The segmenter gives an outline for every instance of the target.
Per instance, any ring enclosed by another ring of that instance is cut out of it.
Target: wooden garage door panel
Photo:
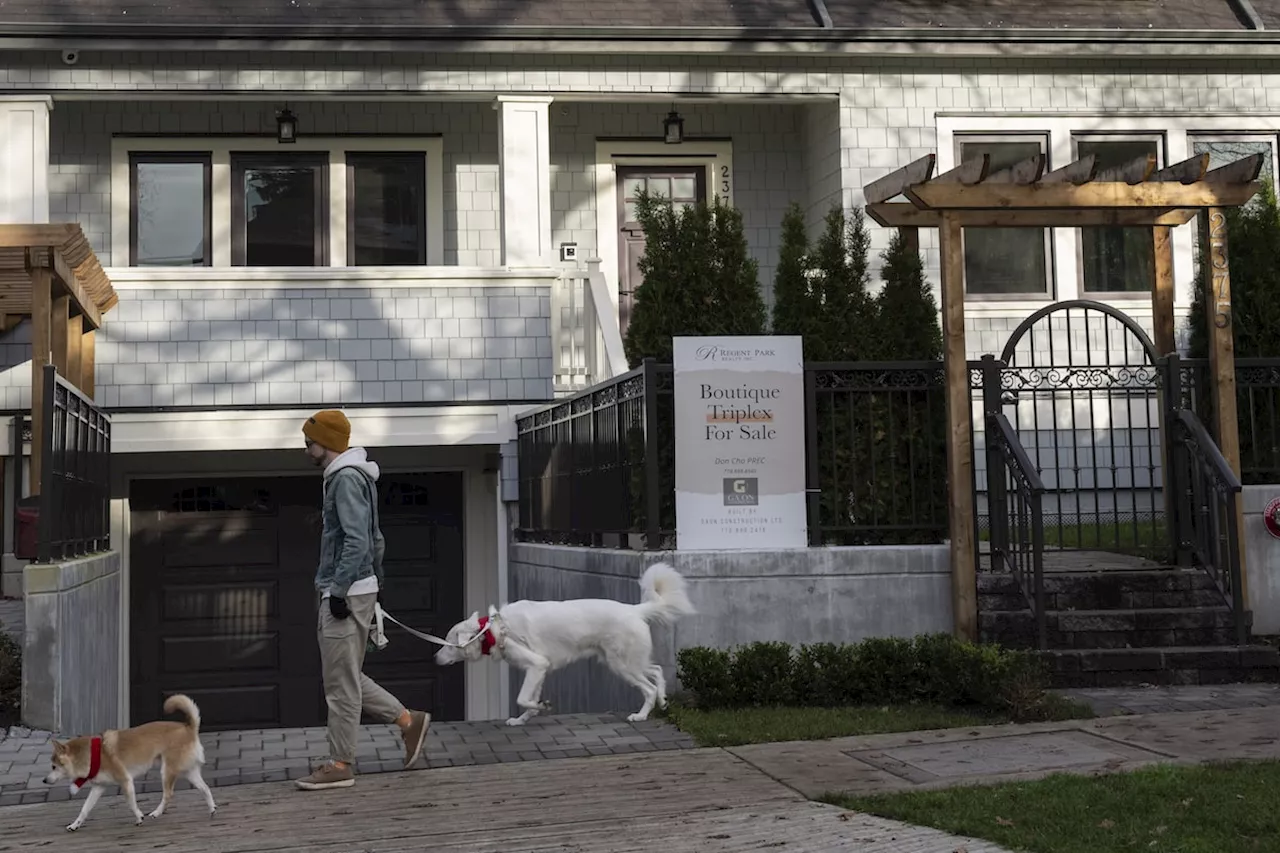
[[[204,728],[323,725],[325,713],[315,632],[314,572],[319,550],[320,477],[136,481],[131,488],[134,534],[131,541],[132,653],[132,722],[159,718],[164,697],[184,691],[201,706]],[[463,615],[462,476],[454,473],[383,475],[378,486],[381,523],[386,542],[387,608],[408,623],[440,634]],[[425,707],[441,720],[461,719],[464,713],[464,667],[440,668],[431,660],[435,648],[393,628],[391,647],[368,657],[365,670],[411,705]]]
[[[182,677],[189,674],[225,672],[229,668],[234,668],[238,677],[254,670],[276,671],[280,665],[280,638],[276,632],[259,634],[239,634],[224,636],[167,637],[162,640],[160,675]]]
[[[269,684],[234,687],[200,688],[187,688],[182,691],[191,698],[201,710],[202,728],[206,728],[205,720],[220,720],[219,728],[257,728],[277,725],[280,717],[280,684]],[[163,694],[164,698],[178,691],[168,691]]]

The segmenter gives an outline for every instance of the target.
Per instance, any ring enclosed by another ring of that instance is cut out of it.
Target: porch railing
[[[1171,425],[1171,456],[1178,485],[1175,497],[1183,547],[1189,548],[1194,560],[1212,579],[1219,590],[1232,604],[1237,641],[1242,645],[1247,643],[1249,630],[1242,595],[1238,529],[1238,505],[1241,498],[1242,484],[1196,414],[1188,409],[1179,409]]]
[[[806,439],[811,545],[938,543],[946,536],[945,406],[942,367],[937,361],[898,363],[810,363],[805,368],[808,433]],[[643,366],[525,415],[517,422],[520,501],[518,535],[523,541],[653,550],[675,546],[674,409],[672,365],[646,361]]]
[[[59,375],[52,364],[44,367],[43,455],[40,487],[37,559],[42,563],[69,559],[110,549],[109,492],[111,437],[111,419],[89,399]]]
[[[990,518],[990,555],[992,572],[1009,572],[1019,586],[1031,607],[1035,621],[1038,647],[1045,650],[1048,646],[1043,557],[1044,547],[1043,497],[1045,486],[1033,463],[1018,439],[1016,432],[1006,416],[1002,413],[987,415],[986,424]]]
[[[616,310],[610,298],[607,283],[598,259],[589,259],[586,269],[566,269],[553,287],[551,303],[551,337],[553,342],[554,388],[557,393],[574,393],[627,372],[627,365]]]
[[[518,419],[519,505],[518,537],[524,541],[604,547],[655,549],[660,548],[663,493],[660,458],[658,413],[659,374],[664,372],[669,380],[671,367],[647,360],[642,366]],[[674,500],[674,483],[668,483],[672,504]]]

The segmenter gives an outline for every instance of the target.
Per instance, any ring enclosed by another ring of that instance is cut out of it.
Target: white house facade
[[[502,450],[514,439],[514,416],[563,390],[610,375],[642,245],[629,200],[644,186],[680,200],[720,197],[738,206],[768,296],[786,206],[800,202],[815,228],[831,204],[859,205],[864,184],[933,151],[940,171],[982,151],[1004,166],[1040,149],[1053,169],[1090,152],[1105,166],[1151,151],[1161,167],[1205,151],[1222,160],[1262,150],[1274,181],[1280,85],[1280,2],[1231,0],[1104,3],[879,4],[873,13],[851,0],[748,4],[703,0],[626,9],[565,0],[492,2],[475,11],[321,3],[213,20],[200,4],[179,0],[160,17],[147,5],[20,1],[1,10],[0,97],[0,223],[79,222],[120,295],[99,336],[96,401],[114,415],[113,538],[123,564],[122,719],[154,718],[164,693],[182,688],[219,724],[252,727],[314,723],[320,713],[310,592],[320,482],[301,454],[301,421],[318,408],[343,407],[361,444],[384,466],[383,520],[403,617],[435,632],[505,596],[508,511]],[[1030,311],[1054,301],[1095,297],[1150,323],[1150,231],[1056,228],[1013,235],[993,229],[965,235],[970,355],[996,352]],[[447,719],[503,717],[510,702],[497,666],[438,672],[411,640],[399,640],[377,666],[385,680]],[[0,338],[0,409],[15,417],[30,408],[27,324]],[[1191,224],[1174,231],[1177,312],[1191,303],[1195,235]],[[921,234],[928,274],[938,279],[937,235]],[[888,244],[889,232],[873,228],[875,253]]]

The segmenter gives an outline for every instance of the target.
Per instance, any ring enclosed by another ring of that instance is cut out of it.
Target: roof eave
[[[931,28],[857,29],[796,28],[786,29],[724,28],[574,27],[422,27],[351,25],[141,25],[134,23],[0,23],[0,49],[47,49],[73,46],[81,50],[238,50],[486,53],[491,51],[557,53],[789,53],[882,56],[905,55],[996,56],[1242,56],[1275,55],[1280,44],[1280,31],[1230,30],[1180,30]]]

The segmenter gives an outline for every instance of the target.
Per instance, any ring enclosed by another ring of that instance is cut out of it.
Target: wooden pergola
[[[930,154],[864,187],[867,215],[882,226],[899,228],[909,245],[919,249],[918,228],[938,228],[941,254],[941,298],[948,421],[947,446],[950,515],[949,524],[955,630],[963,638],[977,640],[975,510],[970,391],[965,342],[963,229],[967,227],[1070,227],[1113,226],[1153,228],[1155,249],[1154,342],[1160,355],[1175,353],[1172,230],[1207,210],[1210,262],[1207,266],[1209,303],[1210,370],[1213,379],[1214,409],[1220,450],[1238,476],[1240,470],[1230,286],[1226,223],[1222,208],[1244,205],[1258,192],[1263,156],[1258,153],[1210,171],[1207,152],[1157,171],[1155,156],[1144,156],[1118,167],[1099,171],[1094,154],[1046,173],[1043,153],[991,174],[988,156],[970,160],[934,177],[936,155]],[[908,201],[891,201],[901,195]]]
[[[27,317],[32,321],[32,370],[31,379],[32,459],[31,494],[39,493],[43,461],[44,367],[52,362],[60,375],[92,400],[95,386],[95,333],[102,325],[102,316],[118,303],[117,294],[78,224],[0,224],[0,332],[10,330]]]

